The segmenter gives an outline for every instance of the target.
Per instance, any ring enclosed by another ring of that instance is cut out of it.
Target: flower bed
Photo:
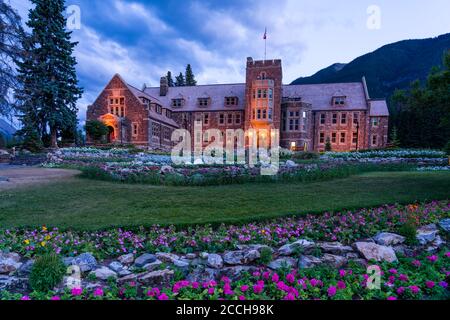
[[[324,154],[324,158],[330,159],[336,159],[355,160],[371,158],[386,158],[409,159],[442,159],[447,158],[445,152],[436,150],[418,150],[410,149],[412,150],[405,149],[407,150],[377,150],[361,152],[343,152],[339,153],[333,152],[328,152]]]
[[[148,251],[181,252],[186,253],[204,251],[222,252],[228,249],[234,249],[237,245],[252,244],[263,244],[275,246],[280,246],[300,237],[324,241],[339,241],[343,243],[350,243],[364,237],[369,237],[379,231],[395,231],[408,221],[414,221],[415,226],[429,224],[450,216],[450,200],[405,206],[389,205],[371,209],[364,209],[353,211],[330,212],[318,215],[307,215],[300,217],[287,217],[264,222],[235,225],[221,225],[216,228],[209,226],[202,226],[183,228],[155,226],[148,228],[140,228],[136,230],[127,230],[122,228],[96,232],[86,232],[62,231],[56,228],[48,230],[45,226],[42,230],[12,229],[0,230],[0,250],[5,250],[17,252],[27,257],[31,257],[51,251],[67,256],[74,256],[82,252],[93,252],[96,256],[101,258],[118,256],[127,253],[137,254]]]
[[[258,270],[244,276],[238,280],[233,280],[227,277],[223,277],[218,281],[213,280],[201,282],[186,280],[181,278],[169,287],[164,288],[140,286],[134,282],[118,285],[111,283],[107,286],[99,286],[90,290],[85,290],[77,288],[67,289],[62,293],[32,293],[28,295],[12,294],[5,291],[0,293],[0,299],[9,300],[101,300],[114,299],[133,300],[137,299],[146,300],[298,300],[335,300],[378,299],[393,300],[404,299],[408,300],[417,299],[440,299],[444,300],[449,298],[448,284],[450,252],[444,250],[438,255],[430,255],[424,254],[415,258],[401,258],[398,264],[381,263],[373,266],[381,268],[381,279],[380,288],[369,289],[367,285],[370,278],[374,274],[368,274],[367,269],[355,264],[347,268],[339,269],[324,268],[301,270],[281,270],[274,272]]]

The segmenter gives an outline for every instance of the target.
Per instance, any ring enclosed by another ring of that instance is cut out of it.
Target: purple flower
[[[336,287],[334,286],[330,286],[327,291],[329,297],[331,297],[335,296],[335,295],[337,291]]]

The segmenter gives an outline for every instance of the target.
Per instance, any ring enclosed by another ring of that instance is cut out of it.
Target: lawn
[[[139,185],[132,185],[72,178],[62,182],[34,187],[4,191],[0,195],[0,228],[7,228],[17,226],[39,226],[43,225],[79,229],[91,230],[116,226],[145,226],[153,224],[189,224],[246,221],[292,214],[314,213],[332,210],[353,209],[392,203],[410,203],[417,201],[450,199],[450,172],[375,172],[329,181],[306,183],[260,183],[237,185],[198,187],[174,187]]]

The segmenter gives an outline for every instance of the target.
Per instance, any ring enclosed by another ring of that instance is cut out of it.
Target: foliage
[[[57,139],[63,129],[76,128],[77,120],[77,109],[76,104],[82,93],[82,89],[78,87],[78,82],[75,68],[76,60],[73,56],[73,51],[77,43],[70,42],[71,32],[65,31],[66,19],[63,13],[65,9],[64,0],[31,0],[35,7],[29,11],[29,18],[27,25],[31,30],[31,34],[23,39],[22,45],[26,54],[20,59],[15,60],[18,67],[18,79],[21,84],[21,88],[15,92],[18,103],[19,116],[24,128],[20,133],[25,134],[32,130],[37,130],[40,140],[44,141],[44,136],[50,135],[50,147],[57,147]]]
[[[391,140],[390,142],[393,148],[399,148],[401,144],[398,135],[398,131],[397,127],[393,126],[395,127],[392,130],[391,136]]]
[[[273,259],[273,253],[271,248],[267,247],[263,247],[260,251],[260,257],[258,261],[261,264],[266,265],[272,261]]]
[[[325,152],[330,152],[332,151],[332,147],[331,142],[329,136],[326,141],[325,148]]]
[[[445,155],[450,156],[450,140],[449,140],[444,148],[444,149],[443,151],[447,154]]]
[[[65,266],[60,257],[53,253],[45,254],[37,258],[32,268],[29,280],[32,289],[38,292],[47,292],[51,290],[62,281],[64,275],[66,270]]]
[[[193,73],[192,68],[190,64],[188,64],[186,68],[185,76],[186,82],[186,86],[196,86],[197,84],[197,80],[196,82],[195,77]]]
[[[28,127],[27,126],[27,130],[22,129],[22,137],[21,148],[22,148],[29,151],[33,153],[37,153],[43,150],[44,146],[41,140],[37,131],[36,130],[28,129]]]
[[[413,83],[408,91],[397,91],[392,99],[400,111],[397,120],[398,132],[398,136],[403,146],[408,147],[415,147],[442,148],[450,139],[450,50],[444,55],[444,65],[443,69],[435,68],[432,69],[424,85],[417,81]]]
[[[169,87],[173,87],[175,86],[172,75],[171,71],[168,71],[167,73],[167,77],[166,75],[168,84]]]
[[[88,120],[90,121],[86,121],[85,128],[87,134],[96,142],[101,140],[104,136],[108,134],[109,130],[107,126],[102,122],[98,120]]]
[[[401,225],[400,225],[398,229],[398,233],[406,238],[405,242],[411,245],[415,244],[417,241],[416,237],[417,233],[417,227],[413,220],[412,219],[408,219],[408,220]]]
[[[292,156],[293,159],[302,160],[312,160],[319,159],[320,155],[314,152],[294,152]]]
[[[11,100],[11,90],[17,89],[19,85],[16,78],[16,72],[13,60],[20,58],[22,49],[21,42],[24,35],[20,17],[16,11],[5,1],[1,1],[0,4],[0,82],[0,116],[12,117],[12,111],[14,108],[14,104]]]
[[[183,74],[183,73],[179,72],[181,73],[177,76],[176,77],[175,86],[179,87],[184,86],[186,85],[185,78]]]
[[[439,150],[431,150],[423,149],[425,150],[416,149],[401,149],[397,150],[371,150],[354,152],[326,153],[325,158],[337,159],[356,160],[360,159],[381,158],[393,158],[408,159],[423,158],[436,159],[445,157],[445,153]]]

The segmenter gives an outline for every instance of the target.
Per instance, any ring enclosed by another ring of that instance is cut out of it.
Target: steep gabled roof
[[[385,100],[381,99],[375,99],[369,101],[370,107],[370,116],[389,116],[389,112],[387,104]]]

